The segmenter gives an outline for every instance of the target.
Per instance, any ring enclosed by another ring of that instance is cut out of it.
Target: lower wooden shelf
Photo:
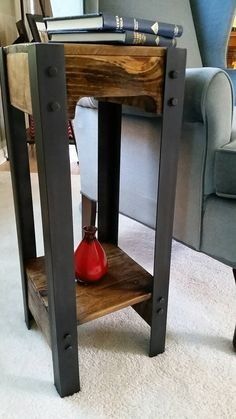
[[[149,300],[151,296],[153,277],[124,252],[120,248],[110,244],[102,243],[107,255],[109,268],[108,273],[102,280],[95,284],[76,284],[76,293],[77,323],[81,324],[121,309],[130,306]],[[47,340],[50,341],[48,310],[48,302],[47,283],[45,271],[44,257],[28,260],[26,264],[26,270],[28,281],[28,289],[29,307],[38,325],[42,330],[46,336]]]

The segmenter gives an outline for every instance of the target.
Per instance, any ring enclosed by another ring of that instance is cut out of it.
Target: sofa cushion
[[[216,194],[223,197],[236,199],[236,140],[234,140],[219,149],[215,153],[215,180]]]
[[[144,117],[149,118],[156,118],[157,114],[156,113],[148,112],[145,111],[140,108],[132,106],[126,105],[122,105],[122,114],[124,115],[128,115]],[[98,109],[98,101],[93,97],[83,97],[77,102],[77,106],[79,106],[85,108]]]

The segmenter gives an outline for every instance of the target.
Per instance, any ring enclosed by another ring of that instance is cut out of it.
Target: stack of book
[[[48,35],[51,42],[59,42],[66,43],[70,42],[81,43],[95,43],[114,44],[141,45],[167,47],[175,47],[177,42],[176,38],[181,36],[183,32],[183,28],[181,25],[128,17],[113,16],[103,13],[96,14],[87,14],[79,16],[74,16],[49,18],[45,18]]]

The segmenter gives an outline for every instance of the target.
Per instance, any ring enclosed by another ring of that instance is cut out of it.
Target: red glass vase
[[[75,275],[77,280],[84,282],[95,282],[99,280],[107,273],[108,267],[107,258],[105,252],[103,248],[95,236],[97,228],[93,226],[87,226],[83,227],[84,237],[80,243],[75,251],[74,255],[75,267]]]

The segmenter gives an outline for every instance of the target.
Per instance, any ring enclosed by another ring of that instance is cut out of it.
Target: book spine
[[[126,31],[126,33],[125,44],[132,45],[142,45],[149,46],[170,47],[175,47],[176,45],[176,39],[174,38],[166,38],[161,36],[157,36],[150,34],[132,31]]]
[[[103,30],[125,30],[141,32],[153,34],[167,37],[171,38],[176,37],[180,37],[183,32],[183,27],[180,25],[178,25],[144,19],[131,18],[127,17],[113,16],[103,14]]]

